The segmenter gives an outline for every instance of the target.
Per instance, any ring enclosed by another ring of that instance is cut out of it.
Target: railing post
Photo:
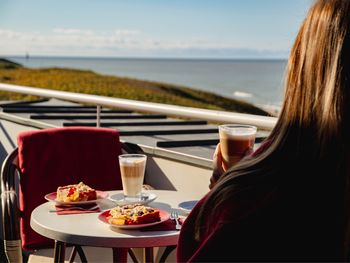
[[[101,112],[101,107],[102,106],[98,105],[96,107],[96,127],[100,127]]]

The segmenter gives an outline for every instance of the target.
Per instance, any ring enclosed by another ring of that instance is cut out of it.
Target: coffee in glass
[[[123,189],[124,197],[125,199],[140,200],[145,171],[146,163],[146,159],[147,159],[146,155],[140,154],[123,154],[119,156],[119,162],[121,174]]]
[[[219,127],[220,146],[224,164],[228,168],[234,165],[239,162],[242,158],[248,154],[253,151],[253,150],[257,128],[254,126],[249,125],[229,124],[221,125]]]

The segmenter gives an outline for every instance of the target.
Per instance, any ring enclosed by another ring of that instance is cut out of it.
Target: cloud
[[[51,31],[55,34],[72,35],[92,35],[93,33],[93,31],[91,30],[82,30],[78,29],[60,28],[55,28]]]
[[[181,56],[197,56],[201,57],[215,56],[224,57],[228,55],[237,56],[244,54],[249,57],[250,56],[265,54],[279,56],[283,51],[244,49],[238,47],[231,43],[210,41],[203,39],[189,39],[167,40],[159,39],[146,35],[139,31],[126,29],[117,29],[106,32],[98,32],[90,29],[60,28],[54,28],[49,33],[33,32],[23,32],[0,28],[0,48],[2,55],[23,55],[26,51],[33,55],[55,55],[78,56]]]

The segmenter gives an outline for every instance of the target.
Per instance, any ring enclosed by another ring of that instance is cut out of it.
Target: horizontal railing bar
[[[16,108],[21,109],[25,108],[42,109],[95,109],[96,111],[96,106],[91,106],[73,105],[40,105],[24,104],[20,105],[14,104],[2,104],[4,105],[0,105],[0,107],[5,108]]]
[[[171,148],[180,147],[187,147],[200,146],[204,146],[217,145],[219,141],[218,139],[214,139],[210,140],[209,139],[207,140],[191,140],[165,141],[158,141],[156,144],[157,147]]]
[[[225,123],[232,123],[249,124],[257,126],[258,128],[270,130],[273,128],[277,120],[275,117],[261,116],[249,114],[237,113],[212,110],[202,109],[172,105],[132,100],[85,94],[37,88],[0,83],[0,90],[5,91],[25,94],[50,98],[54,98],[64,100],[82,103],[99,105],[106,107],[113,107],[143,112],[162,113],[172,116],[199,119],[203,119],[209,121]]]
[[[116,126],[114,127],[129,126],[156,126],[165,125],[174,126],[199,125],[204,125],[208,123],[205,121],[162,121],[148,122],[150,121],[144,122],[103,122],[103,121],[99,124],[103,127],[111,127]],[[96,126],[96,122],[65,122],[64,121],[63,126],[69,127],[67,126]]]
[[[49,119],[53,120],[58,119],[67,119],[65,120],[74,119],[96,119],[96,114],[94,115],[77,115],[57,114],[55,115],[30,115],[31,120],[32,119],[43,119],[41,120]],[[114,115],[107,115],[101,114],[101,119],[165,119],[168,117],[165,115],[154,114],[144,115],[135,115],[137,114],[130,115],[121,114],[119,115],[112,114]]]
[[[22,100],[23,101],[0,101],[0,107],[11,107],[11,106],[15,107],[19,107],[24,106],[28,107],[28,105],[35,103],[44,103],[49,101],[51,99],[49,98],[39,98],[35,100],[31,100],[30,102]]]
[[[156,144],[157,147],[171,148],[180,147],[184,147],[203,146],[207,146],[216,145],[219,143],[219,139],[205,139],[203,140],[186,140],[158,141]],[[267,137],[256,137],[255,142],[256,143],[260,143]]]
[[[96,113],[96,107],[93,109],[89,108],[83,109],[84,108],[78,109],[74,109],[64,108],[60,109],[56,108],[52,109],[48,108],[33,108],[29,107],[27,108],[5,108],[4,107],[3,112],[12,113]],[[103,110],[100,112],[109,114],[118,113],[131,113],[131,111],[127,110]]]
[[[119,130],[120,135],[123,136],[138,136],[157,135],[170,135],[177,134],[175,135],[186,134],[201,134],[212,133],[216,133],[218,132],[217,128],[212,128],[214,129],[182,129],[162,130],[149,130],[125,131],[121,131]]]

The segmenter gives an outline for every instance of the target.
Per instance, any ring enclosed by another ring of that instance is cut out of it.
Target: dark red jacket
[[[210,207],[204,216],[206,221],[213,220],[207,228],[206,234],[198,242],[194,237],[194,227],[198,212],[205,199],[208,195],[201,200],[192,211],[184,223],[180,234],[177,251],[177,261],[182,262],[208,262],[275,261],[282,262],[289,261],[323,261],[332,262],[341,260],[343,221],[341,214],[343,204],[339,201],[342,197],[332,190],[331,185],[319,185],[317,181],[304,181],[292,176],[282,180],[266,177],[266,180],[252,180],[250,185],[237,183],[230,197],[221,205],[217,214],[212,215]]]

